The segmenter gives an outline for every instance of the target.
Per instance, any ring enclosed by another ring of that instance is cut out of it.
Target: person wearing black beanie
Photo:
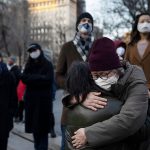
[[[92,45],[94,40],[93,33],[93,29],[94,23],[93,18],[91,14],[87,12],[83,12],[77,19],[76,24],[76,30],[75,37],[70,41],[64,44],[61,49],[60,52],[57,63],[56,68],[56,82],[58,87],[62,89],[65,89],[65,80],[67,72],[69,68],[72,63],[73,62],[77,60],[82,61],[86,61],[89,53],[89,49],[90,49]],[[66,110],[63,109],[61,121],[62,135],[62,141],[61,150],[64,150],[64,140],[65,132],[64,134],[65,122]]]
[[[76,24],[76,31],[78,31],[78,26],[80,22],[83,18],[87,18],[90,19],[92,26],[92,31],[93,29],[93,18],[90,13],[86,12],[82,13],[77,19]]]

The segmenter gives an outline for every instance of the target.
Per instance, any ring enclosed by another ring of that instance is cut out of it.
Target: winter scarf
[[[81,38],[79,33],[77,32],[73,41],[74,45],[76,46],[77,50],[81,56],[84,61],[88,60],[87,59],[87,55],[88,57],[89,50],[91,47],[94,40],[94,38],[91,34],[86,40],[85,42],[82,38]]]

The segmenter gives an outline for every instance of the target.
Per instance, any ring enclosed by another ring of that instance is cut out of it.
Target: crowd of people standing
[[[62,101],[63,108],[60,126],[62,133],[61,150],[73,150],[77,149],[92,150],[148,150],[150,149],[150,111],[149,107],[150,103],[150,70],[149,66],[150,60],[150,13],[143,13],[137,16],[133,25],[130,42],[128,44],[119,40],[114,41],[106,37],[95,39],[93,35],[94,19],[90,13],[86,12],[78,16],[76,23],[76,32],[73,39],[62,46],[57,62],[55,75],[52,62],[45,57],[42,47],[37,43],[33,43],[28,46],[27,51],[29,55],[27,61],[23,70],[16,65],[17,60],[15,56],[10,56],[6,65],[1,54],[0,55],[0,107],[0,116],[1,120],[0,127],[0,150],[6,150],[8,141],[9,133],[13,127],[13,119],[15,122],[22,121],[25,123],[25,133],[33,133],[34,145],[35,150],[48,150],[48,134],[51,133],[51,137],[57,137],[54,130],[55,120],[53,112],[53,102],[56,90],[56,86],[64,90]]]

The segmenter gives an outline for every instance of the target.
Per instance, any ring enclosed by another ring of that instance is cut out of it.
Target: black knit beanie
[[[91,72],[92,71],[106,71],[116,69],[121,67],[121,65],[118,55],[117,55],[114,43],[112,40],[106,37],[105,37],[95,40],[91,49],[91,52],[88,59]]]
[[[87,12],[82,13],[77,19],[76,26],[76,31],[78,31],[78,24],[80,23],[81,19],[85,18],[89,18],[91,20],[92,26],[92,30],[93,28],[93,18],[91,14]]]

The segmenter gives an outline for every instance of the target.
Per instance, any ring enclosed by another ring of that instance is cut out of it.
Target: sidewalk
[[[31,142],[33,142],[32,134],[28,134],[24,132],[24,123],[14,123],[14,127],[12,131],[11,130],[12,134],[14,134]],[[56,134],[56,138],[51,138],[50,134],[49,137],[49,150],[60,150],[61,136],[57,135]]]
[[[24,123],[14,123],[14,127],[10,135],[9,140],[10,142],[8,144],[9,147],[8,150],[34,150],[32,134],[28,134],[24,132]],[[56,138],[51,138],[49,135],[49,150],[60,150],[61,140],[61,133],[60,124],[62,109],[62,105],[61,98],[63,94],[63,90],[57,90],[55,99],[57,99],[53,102],[54,108],[53,108],[55,119],[55,126]],[[16,145],[17,148],[16,149],[14,145]],[[20,147],[17,146],[20,145]],[[10,147],[9,145],[10,143]],[[28,148],[29,147],[31,148]]]

